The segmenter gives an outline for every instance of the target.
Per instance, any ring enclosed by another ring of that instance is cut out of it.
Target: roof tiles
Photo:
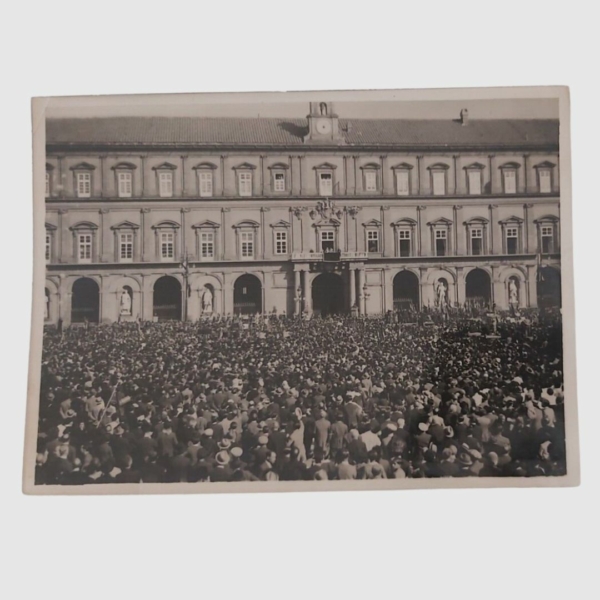
[[[110,145],[164,145],[201,146],[205,145],[266,146],[309,146],[303,141],[308,129],[307,119],[255,118],[149,117],[116,117],[112,118],[72,118],[47,120],[47,145]],[[457,121],[443,120],[375,119],[340,119],[340,130],[346,144],[352,146],[464,146],[558,146],[559,128],[558,120],[509,120],[470,120],[466,126]]]

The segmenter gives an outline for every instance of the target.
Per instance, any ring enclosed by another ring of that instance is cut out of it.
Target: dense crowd
[[[276,317],[253,319],[228,318],[201,322],[126,323],[47,330],[44,335],[36,474],[37,484],[59,484],[324,480],[453,477],[553,476],[566,474],[561,316],[529,315],[527,319],[502,318],[494,325],[460,315],[405,323],[390,315],[379,318],[335,317],[311,320]]]

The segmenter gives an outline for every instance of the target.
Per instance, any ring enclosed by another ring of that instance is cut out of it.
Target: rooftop
[[[304,137],[308,131],[308,119],[257,118],[149,117],[111,117],[107,118],[83,118],[47,119],[47,146],[75,146],[79,147],[111,145],[132,146],[240,146],[307,147]],[[358,119],[339,119],[340,130],[346,146],[355,147],[391,146],[408,147],[501,147],[511,148],[558,147],[559,135],[559,120],[541,119],[471,119],[465,126],[458,120]]]

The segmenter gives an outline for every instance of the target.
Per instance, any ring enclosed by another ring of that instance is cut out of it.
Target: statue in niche
[[[440,279],[437,284],[436,291],[436,298],[438,307],[442,308],[446,307],[447,303],[448,294],[447,283],[444,279]]]
[[[509,296],[509,304],[514,305],[518,305],[519,301],[518,292],[518,287],[517,283],[514,278],[511,278],[509,282],[509,288],[508,286]]]
[[[327,105],[325,102],[321,102],[320,105],[320,114],[323,116],[327,116]]]
[[[201,301],[202,305],[202,312],[210,315],[213,311],[213,295],[210,289],[206,287],[202,295]]]
[[[132,312],[132,299],[128,289],[124,287],[122,290],[120,298],[120,316],[131,316]]]

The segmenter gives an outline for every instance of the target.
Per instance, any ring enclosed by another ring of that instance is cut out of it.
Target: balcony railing
[[[349,252],[338,251],[314,252],[292,252],[292,261],[300,261],[313,262],[317,261],[330,262],[335,262],[351,260],[365,260],[369,257],[367,252],[357,252],[353,251]]]

